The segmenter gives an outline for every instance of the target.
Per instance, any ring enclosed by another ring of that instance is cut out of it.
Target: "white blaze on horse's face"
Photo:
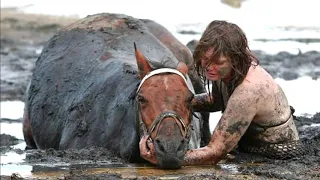
[[[187,149],[189,138],[188,131],[189,133],[189,126],[192,116],[191,105],[191,101],[193,97],[193,93],[189,89],[185,78],[187,71],[186,65],[184,63],[180,63],[176,69],[163,68],[152,71],[144,56],[140,52],[136,50],[136,55],[139,71],[139,75],[142,80],[137,92],[137,98],[140,116],[140,118],[143,122],[154,143],[159,165],[164,168],[180,168],[182,164],[185,153]]]
[[[168,78],[166,77],[164,77],[164,80],[165,90],[168,90],[169,88],[168,82]]]

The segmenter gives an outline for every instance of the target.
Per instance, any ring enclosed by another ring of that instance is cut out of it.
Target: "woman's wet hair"
[[[248,46],[248,42],[245,34],[240,27],[235,24],[224,21],[215,20],[210,23],[206,28],[204,32],[195,49],[193,56],[195,63],[195,67],[199,75],[200,75],[206,83],[205,70],[201,65],[201,57],[212,47],[215,53],[208,59],[211,61],[223,55],[227,57],[230,63],[233,70],[231,76],[230,81],[231,91],[242,82],[248,71],[251,65],[258,65],[259,63],[258,59],[254,56]],[[210,63],[209,61],[206,64]]]

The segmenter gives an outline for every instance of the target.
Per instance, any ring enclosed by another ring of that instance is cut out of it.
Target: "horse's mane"
[[[141,80],[139,80],[136,85],[135,87],[129,96],[129,100],[130,102],[134,102],[136,97],[136,92],[141,82]]]

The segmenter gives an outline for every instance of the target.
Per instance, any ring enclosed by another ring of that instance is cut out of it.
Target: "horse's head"
[[[180,62],[176,69],[162,68],[153,71],[142,53],[135,46],[135,50],[139,74],[141,81],[137,91],[136,98],[138,104],[140,124],[144,128],[143,133],[148,133],[154,144],[158,163],[161,168],[180,168],[182,164],[188,145],[190,137],[189,134],[189,127],[192,118],[191,101],[193,97],[193,93],[189,90],[186,79],[186,75],[188,71],[186,64]]]

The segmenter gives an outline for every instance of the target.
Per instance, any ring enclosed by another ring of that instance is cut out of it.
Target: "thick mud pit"
[[[1,159],[1,179],[120,179],[294,179],[320,179],[320,113],[318,113],[311,118],[305,117],[298,117],[295,121],[301,138],[308,149],[308,153],[306,155],[287,160],[273,160],[253,155],[234,152],[218,165],[212,166],[184,167],[178,170],[162,170],[147,163],[135,164],[131,164],[115,156],[103,148],[92,147],[87,149],[75,150],[59,151],[51,149],[43,150],[24,150],[25,144],[22,139],[8,135],[0,134],[1,145],[0,149]],[[41,49],[52,36],[56,32],[62,27],[70,23],[74,20],[41,16],[42,20],[38,20],[39,16],[31,16],[11,11],[5,11],[1,9],[1,100],[23,100],[25,89],[30,78],[32,69]],[[271,73],[275,78],[281,75],[272,72],[272,68],[284,68],[270,63]],[[307,68],[316,76],[309,75],[316,79],[320,74],[313,68]],[[1,123],[22,124],[19,120],[13,122],[9,120],[4,121],[2,119]],[[294,58],[289,58],[291,61],[300,62],[300,59]],[[311,59],[314,57],[305,53],[306,59]],[[262,62],[266,62],[269,60],[259,56]],[[284,58],[279,54],[272,57],[275,58]],[[295,66],[298,67],[300,63],[291,63]],[[19,128],[11,130],[16,131],[20,131],[20,125]],[[316,69],[320,66],[315,64]],[[317,52],[317,58],[320,53]]]
[[[30,172],[23,174],[14,174],[6,176],[2,176],[3,179],[17,179],[21,178],[26,179],[119,179],[201,179],[205,178],[214,179],[320,179],[320,113],[318,113],[311,118],[301,117],[297,117],[295,121],[302,139],[308,151],[306,155],[286,160],[275,160],[262,157],[251,154],[240,153],[235,150],[227,158],[217,165],[213,166],[187,166],[177,170],[162,170],[147,163],[135,164],[131,164],[115,156],[105,149],[98,147],[93,147],[85,149],[60,151],[51,149],[43,150],[30,150],[12,149],[11,145],[19,142],[16,138],[1,134],[1,155],[5,152],[12,151],[25,155],[24,163],[18,163],[23,167],[30,167]]]

